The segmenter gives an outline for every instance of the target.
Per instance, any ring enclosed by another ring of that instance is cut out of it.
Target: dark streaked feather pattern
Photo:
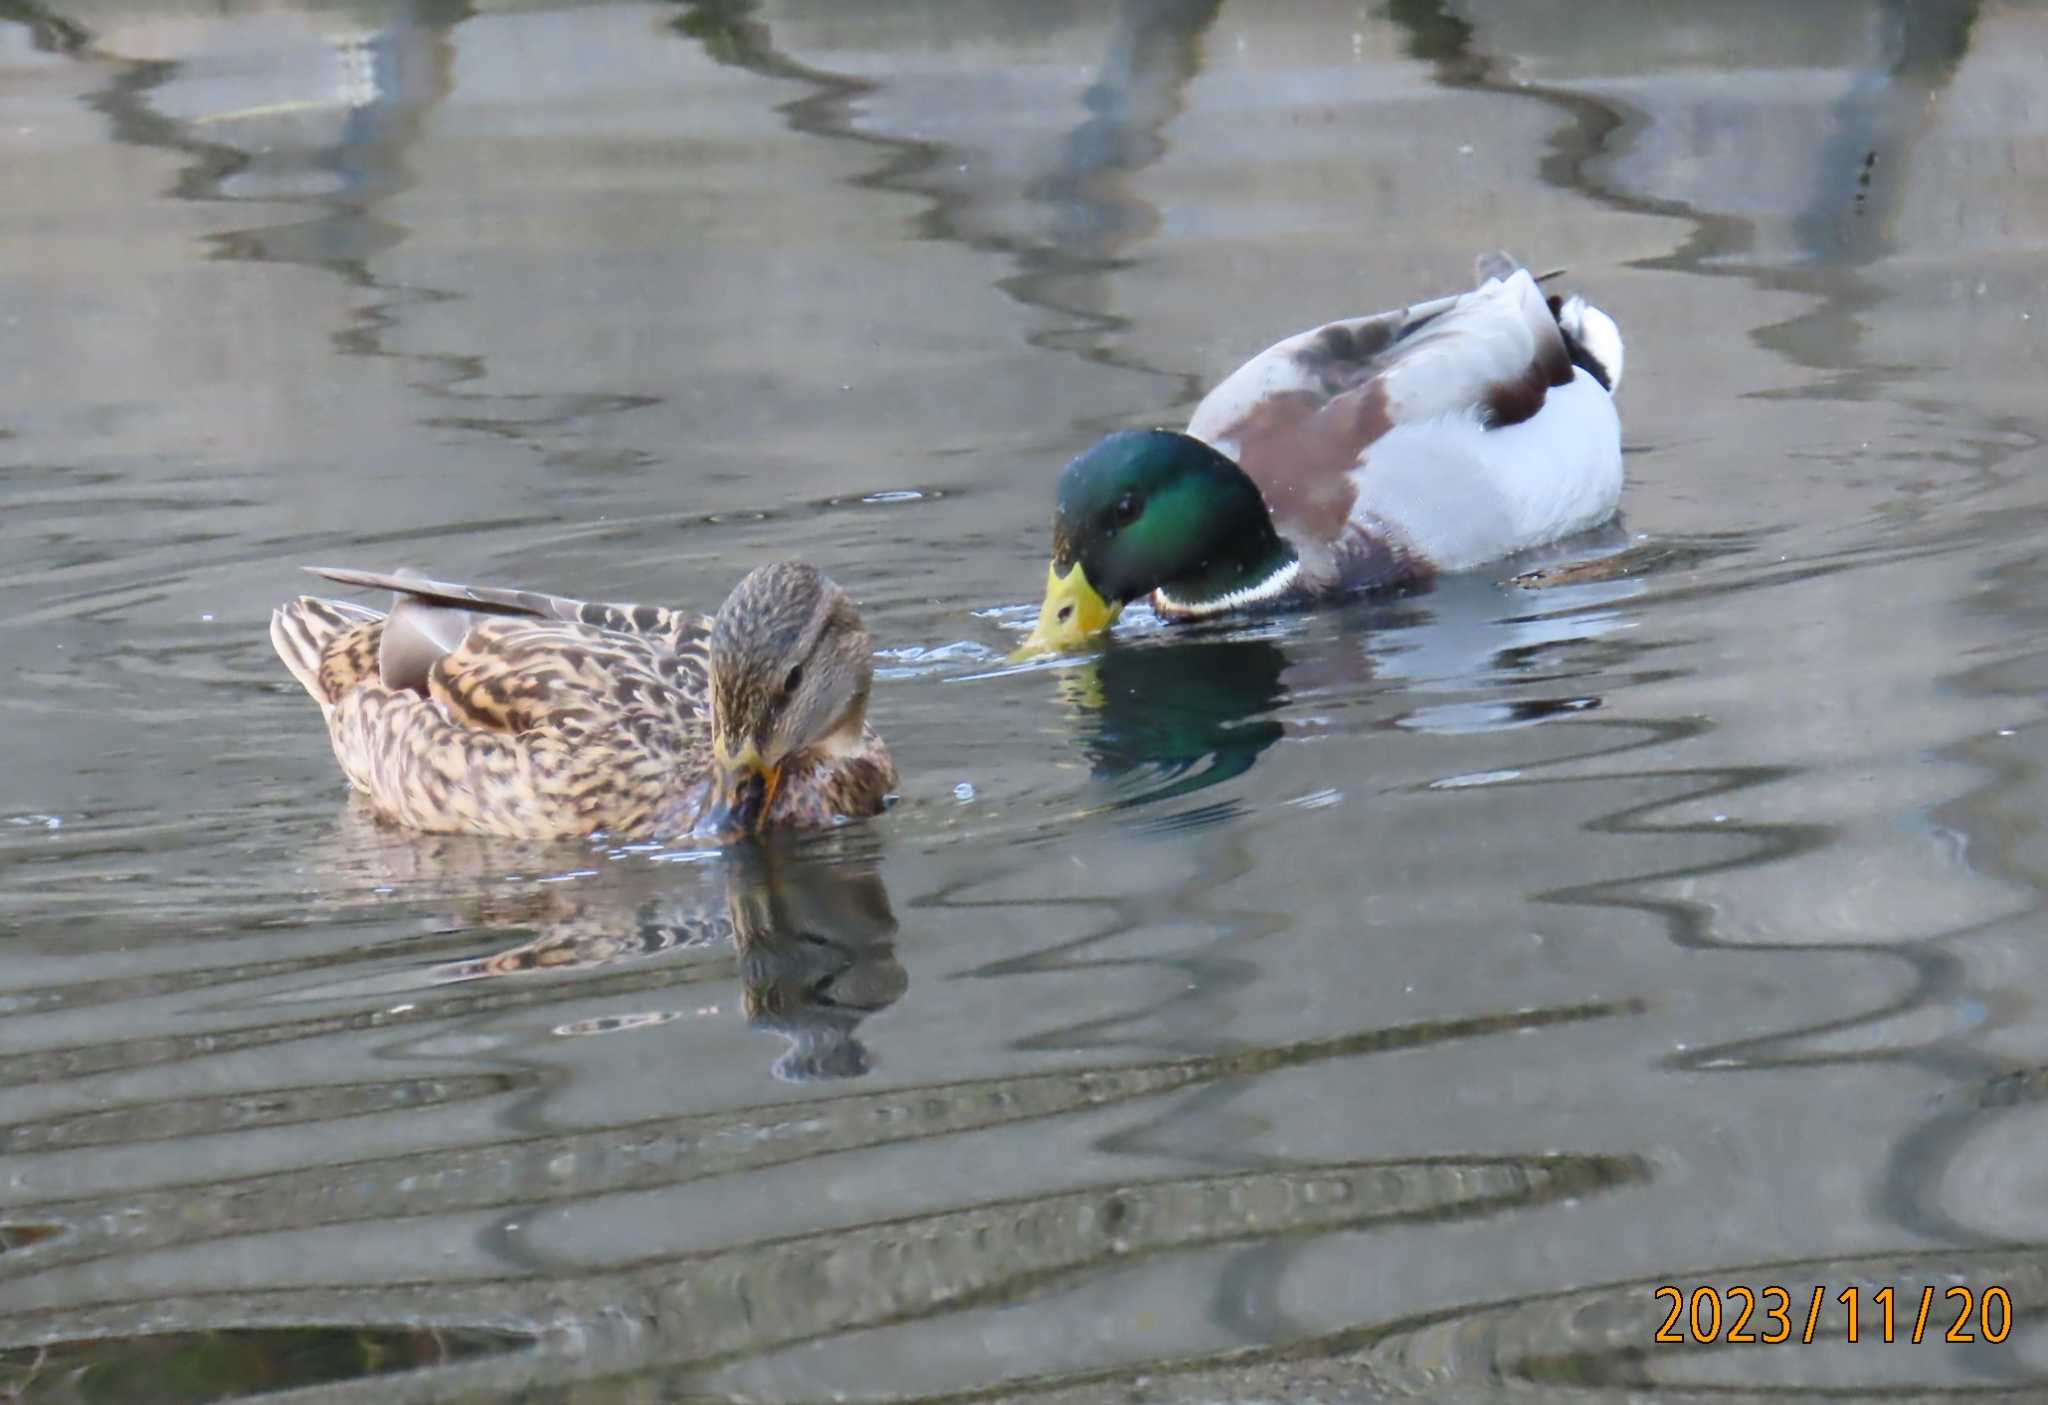
[[[596,832],[673,834],[690,828],[705,800],[711,771],[709,616],[662,607],[585,602],[531,592],[457,585],[419,577],[321,568],[329,579],[400,593],[388,618],[358,605],[303,597],[273,612],[272,639],[287,666],[322,706],[337,759],[352,784],[385,816],[414,829],[543,839]],[[877,811],[896,774],[878,738],[865,728],[861,750],[792,769],[776,798],[771,824],[807,826]],[[396,628],[406,635],[397,649],[386,636]]]

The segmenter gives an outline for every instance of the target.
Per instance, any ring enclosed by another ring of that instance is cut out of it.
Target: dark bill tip
[[[749,769],[720,779],[716,794],[696,828],[697,835],[722,839],[740,838],[757,832],[764,818],[769,795],[768,777],[764,773]]]

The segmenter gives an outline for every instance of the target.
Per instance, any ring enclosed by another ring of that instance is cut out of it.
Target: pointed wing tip
[[[340,583],[373,587],[381,583],[381,578],[372,573],[353,568],[313,565],[305,565],[300,568],[307,573]]]
[[[328,580],[365,589],[388,590],[401,595],[416,594],[465,600],[469,594],[468,588],[433,581],[406,568],[388,572],[369,571],[356,568],[321,566],[304,566],[303,570]]]
[[[1490,279],[1505,281],[1526,267],[1503,249],[1480,254],[1474,261],[1475,284],[1482,285]],[[1540,285],[1565,275],[1567,267],[1557,266],[1540,273],[1531,271],[1531,280]]]

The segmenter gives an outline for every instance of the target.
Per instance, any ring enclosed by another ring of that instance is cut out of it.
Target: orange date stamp
[[[1654,1298],[1669,1309],[1652,1340],[1661,1344],[1779,1344],[1794,1340],[1811,1346],[1817,1339],[1891,1342],[2003,1343],[2014,1325],[2011,1298],[2005,1287],[1990,1284],[1979,1293],[1965,1286],[1922,1286],[1916,1294],[1887,1285],[1868,1293],[1852,1285],[1830,1296],[1824,1285],[1798,1297],[1784,1286],[1697,1286],[1689,1292],[1670,1283],[1654,1288]]]

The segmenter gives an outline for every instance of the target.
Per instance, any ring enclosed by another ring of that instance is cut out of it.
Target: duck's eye
[[[1136,494],[1126,493],[1116,503],[1110,511],[1109,523],[1111,530],[1118,530],[1128,525],[1141,514],[1143,505],[1141,500]]]
[[[791,667],[783,682],[782,695],[785,700],[793,696],[801,686],[804,676],[802,666],[798,665]]]

